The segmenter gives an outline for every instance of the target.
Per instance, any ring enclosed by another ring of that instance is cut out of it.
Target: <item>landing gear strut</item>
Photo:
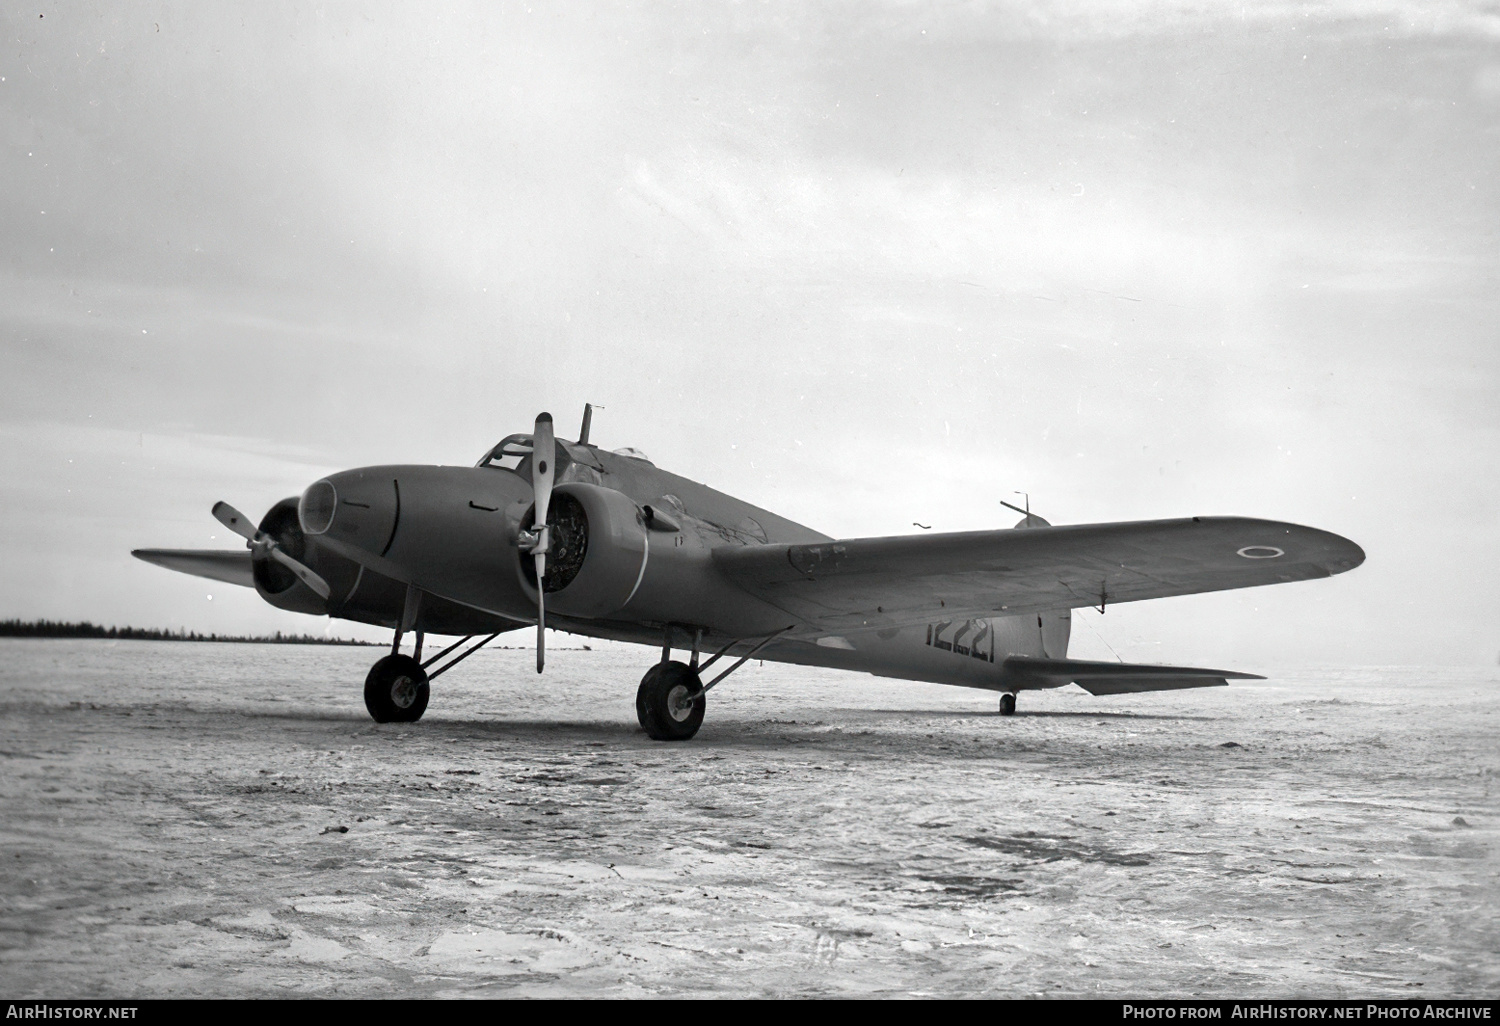
[[[999,714],[1003,716],[1010,716],[1015,713],[1016,703],[1016,695],[1013,693],[1005,693],[1001,695],[999,702]]]
[[[408,584],[402,619],[394,634],[391,653],[374,664],[367,676],[364,693],[367,708],[375,722],[415,722],[422,716],[428,704],[430,693],[429,683],[498,637],[500,632],[489,635],[435,669],[427,669],[471,641],[476,635],[465,636],[426,660],[422,660],[424,630],[416,629],[412,655],[408,656],[400,652],[403,635],[415,625],[420,607],[422,592]]]
[[[430,658],[420,662],[423,636],[419,630],[413,656],[403,655],[396,651],[378,661],[370,670],[365,687],[365,702],[370,713],[377,722],[414,722],[421,717],[428,703],[429,683],[498,637],[500,632],[485,637],[437,668],[429,669],[472,640],[474,635],[465,636]]]
[[[367,675],[364,692],[366,707],[376,722],[414,722],[422,716],[429,701],[429,677],[420,661],[424,636],[421,630],[416,630],[414,650],[411,657],[400,653],[403,634],[416,625],[423,592],[409,583],[406,589],[401,620],[395,630],[391,654],[377,661]]]
[[[687,664],[671,660],[672,625],[667,625],[664,631],[662,660],[645,674],[638,690],[636,707],[639,722],[648,735],[655,740],[687,740],[696,734],[704,717],[706,692],[713,688],[765,647],[788,632],[792,627],[783,628],[760,639],[743,656],[704,685],[700,675],[735,646],[748,643],[751,639],[732,639],[700,665],[699,652],[703,632],[701,628],[693,628],[691,662]]]

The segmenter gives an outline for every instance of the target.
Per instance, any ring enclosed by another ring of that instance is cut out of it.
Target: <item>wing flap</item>
[[[1200,518],[842,540],[812,543],[717,548],[712,555],[719,570],[743,589],[821,629],[898,626],[925,622],[934,616],[983,617],[1098,605],[1319,578],[1350,570],[1365,559],[1359,546],[1335,534],[1293,524],[1245,518]]]
[[[250,588],[255,587],[251,553],[246,551],[149,549],[132,550],[132,555],[141,560],[179,572]]]
[[[1258,675],[1240,672],[1201,668],[1012,656],[1003,661],[1001,669],[1002,690],[1020,690],[1054,688],[1074,683],[1095,695],[1121,694],[1227,685],[1228,679],[1266,679]]]

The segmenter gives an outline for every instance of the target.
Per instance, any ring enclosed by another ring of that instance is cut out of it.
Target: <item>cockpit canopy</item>
[[[489,467],[511,471],[530,481],[533,438],[532,434],[514,434],[508,436],[491,448],[474,466],[482,468]],[[590,478],[581,471],[585,467],[598,471],[604,470],[591,446],[577,446],[560,439],[556,439],[555,473],[557,482]],[[650,463],[649,457],[633,447],[613,450],[614,454]]]
[[[494,467],[520,473],[529,479],[530,475],[530,465],[529,460],[533,447],[533,436],[529,434],[513,434],[505,438],[494,446],[476,463],[476,467]],[[525,470],[520,469],[524,462]]]

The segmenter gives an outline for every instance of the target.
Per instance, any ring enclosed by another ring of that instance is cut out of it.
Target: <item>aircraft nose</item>
[[[327,536],[379,555],[389,548],[399,517],[399,494],[395,476],[388,468],[368,468],[338,473],[316,482],[307,488],[298,502],[298,519],[304,533],[311,536]]]

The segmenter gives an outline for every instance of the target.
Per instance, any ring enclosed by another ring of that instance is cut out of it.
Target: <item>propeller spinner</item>
[[[224,526],[247,540],[247,546],[256,557],[268,556],[286,567],[321,598],[328,599],[330,592],[329,585],[316,573],[281,549],[275,538],[260,531],[239,511],[221,500],[212,507],[212,514]]]

